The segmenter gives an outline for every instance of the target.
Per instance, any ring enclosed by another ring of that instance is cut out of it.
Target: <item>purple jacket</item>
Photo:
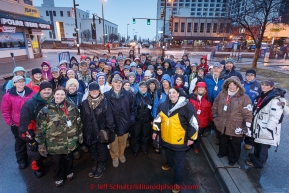
[[[136,73],[136,77],[135,82],[138,83],[142,81],[144,77],[144,73],[143,73],[140,75]]]
[[[4,119],[5,122],[10,126],[14,124],[14,125],[18,127],[20,122],[20,115],[21,109],[24,103],[32,97],[35,93],[29,88],[25,86],[25,94],[23,98],[17,94],[16,89],[15,87],[11,88],[8,93],[7,93],[3,96],[2,103],[2,115]]]

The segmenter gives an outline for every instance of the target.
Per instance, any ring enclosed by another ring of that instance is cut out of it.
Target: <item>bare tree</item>
[[[113,33],[111,34],[109,34],[109,40],[112,41],[117,41],[118,39],[118,35]]]
[[[91,30],[87,29],[81,32],[81,39],[82,37],[85,41],[89,41],[92,37]]]
[[[266,28],[270,23],[274,22],[278,23],[283,22],[279,16],[280,12],[280,8],[285,3],[281,0],[258,0],[236,1],[232,0],[227,6],[229,10],[230,16],[231,16],[233,25],[237,25],[241,28],[245,29],[246,32],[245,35],[250,36],[255,43],[256,47],[255,53],[252,64],[252,68],[257,68],[257,62],[260,56],[260,51]],[[258,34],[256,37],[256,27],[258,30]],[[240,6],[242,2],[243,6]]]

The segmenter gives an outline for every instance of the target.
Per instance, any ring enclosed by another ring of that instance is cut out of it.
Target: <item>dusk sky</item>
[[[121,35],[126,37],[127,31],[127,24],[131,24],[128,27],[128,34],[132,40],[133,32],[133,28],[137,32],[137,36],[141,36],[141,38],[148,38],[153,39],[155,35],[156,21],[151,19],[151,25],[147,25],[147,20],[136,20],[136,24],[132,23],[132,17],[139,18],[156,18],[156,14],[157,0],[105,0],[104,5],[104,18],[118,25],[118,31]],[[90,17],[92,17],[92,13],[96,13],[98,16],[102,17],[102,11],[101,0],[76,0],[76,3],[80,4],[79,8],[85,11],[88,10],[90,11]],[[55,7],[73,7],[73,0],[55,0]],[[44,0],[34,0],[35,6],[41,6]]]

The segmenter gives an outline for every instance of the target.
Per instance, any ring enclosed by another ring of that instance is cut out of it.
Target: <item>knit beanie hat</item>
[[[256,71],[254,69],[250,69],[246,71],[246,75],[249,74],[253,74],[256,78]]]
[[[100,86],[97,84],[99,83],[93,82],[91,83],[90,83],[88,87],[89,91],[98,90],[100,90]]]
[[[67,91],[68,89],[71,84],[75,84],[78,91],[79,85],[79,83],[76,79],[72,78],[68,80],[66,84],[66,87],[65,87]]]
[[[140,83],[139,81],[139,87],[144,86],[142,85],[147,86],[147,83],[145,81],[141,81]]]
[[[42,74],[42,72],[40,68],[35,68],[33,69],[32,70],[32,75],[39,73]]]
[[[128,77],[132,76],[136,77],[136,74],[134,72],[130,72],[128,75]]]
[[[146,70],[144,74],[144,76],[150,76],[151,78],[151,74],[152,75],[150,70]]]
[[[228,64],[226,63],[232,62],[230,63],[234,64],[234,59],[230,58],[228,58],[225,63]]]
[[[49,82],[45,81],[41,83],[40,86],[39,92],[44,89],[46,88],[50,88],[53,89],[52,84]]]

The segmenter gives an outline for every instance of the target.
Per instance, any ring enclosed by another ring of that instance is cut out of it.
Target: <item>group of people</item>
[[[126,163],[125,151],[128,141],[135,158],[142,151],[146,156],[149,151],[149,147],[152,143],[156,153],[160,153],[164,149],[167,161],[161,168],[166,171],[174,167],[174,185],[173,192],[179,192],[184,173],[186,152],[191,149],[198,154],[201,139],[215,130],[216,136],[216,143],[219,147],[218,157],[228,156],[229,165],[233,165],[239,160],[242,142],[245,141],[245,148],[249,150],[254,147],[254,154],[250,154],[246,164],[253,167],[262,168],[268,157],[268,150],[271,146],[279,146],[282,117],[289,111],[287,102],[284,97],[284,90],[275,88],[272,80],[265,80],[260,83],[256,80],[256,71],[252,69],[247,71],[244,79],[240,72],[236,70],[233,59],[229,58],[209,66],[206,56],[201,57],[199,64],[191,62],[185,54],[180,61],[175,61],[173,54],[165,59],[161,57],[154,57],[144,54],[137,58],[131,49],[126,59],[121,52],[110,58],[105,52],[100,58],[96,56],[91,58],[84,55],[80,55],[80,63],[74,56],[69,61],[61,60],[58,66],[51,67],[49,62],[44,61],[39,68],[32,69],[31,79],[23,67],[16,67],[13,72],[13,78],[5,84],[4,95],[2,101],[2,114],[6,123],[10,126],[15,139],[15,149],[17,161],[19,168],[24,169],[29,163],[36,177],[44,176],[43,159],[48,156],[52,157],[53,163],[55,186],[62,186],[65,178],[70,181],[74,178],[73,165],[73,159],[80,158],[79,149],[90,153],[94,165],[88,175],[93,178],[100,178],[107,167],[106,163],[110,155],[113,167],[119,167],[119,162]]]

